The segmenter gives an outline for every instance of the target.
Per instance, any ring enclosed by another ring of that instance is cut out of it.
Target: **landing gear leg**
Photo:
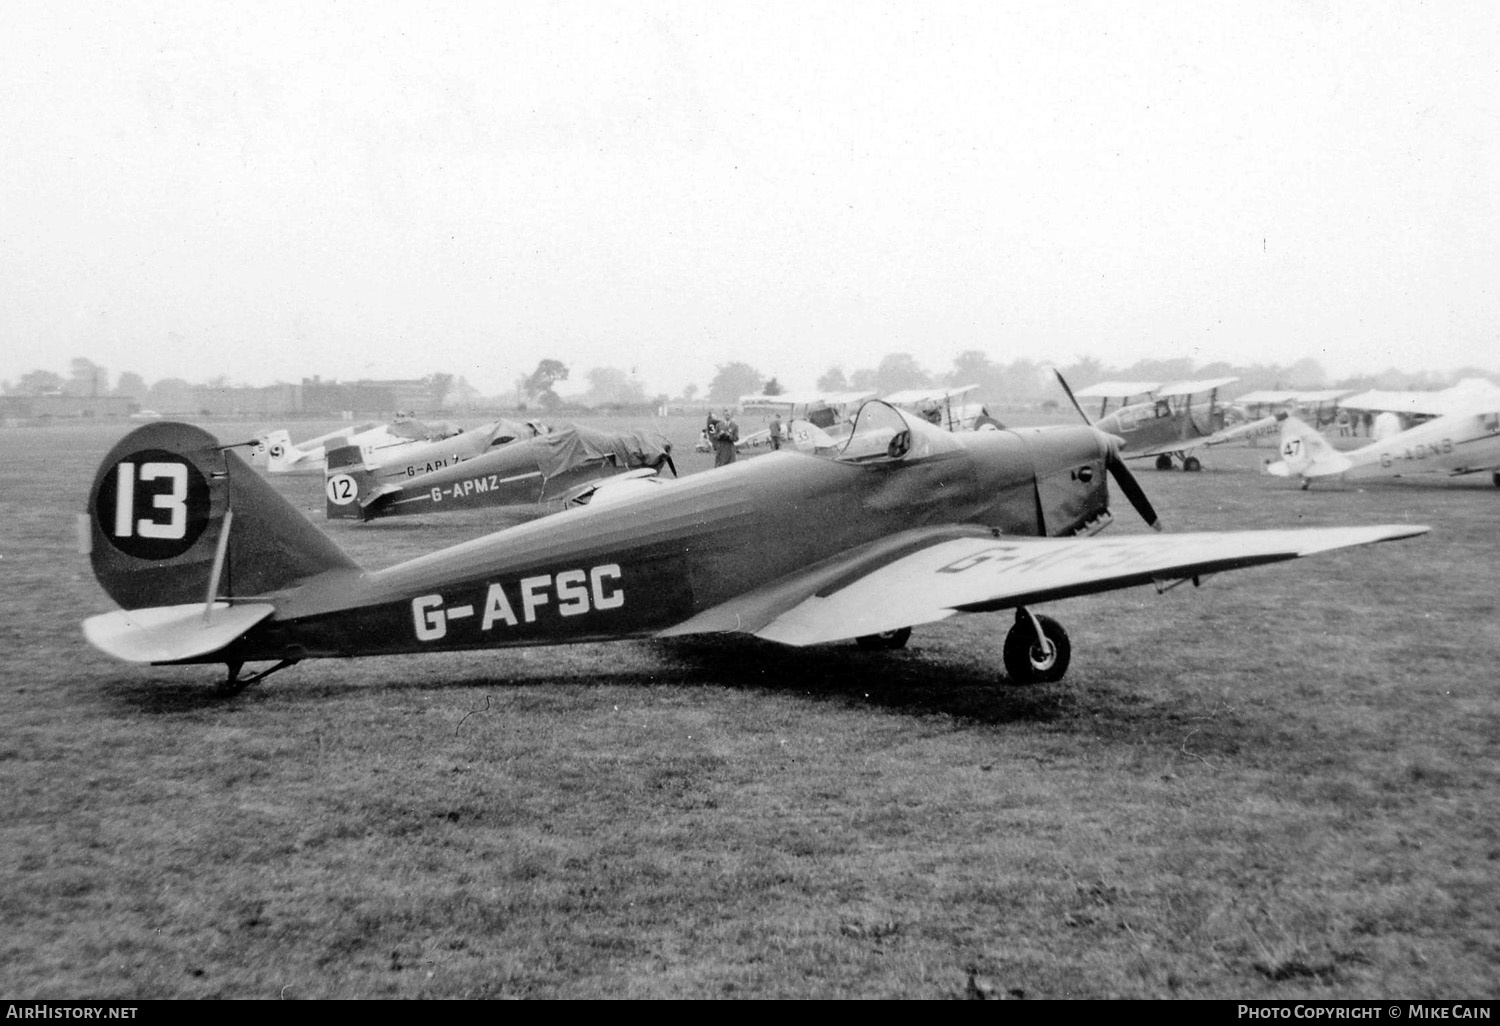
[[[1024,607],[1018,607],[1015,622],[1007,634],[1003,647],[1003,661],[1012,684],[1021,685],[1056,682],[1064,676],[1070,662],[1071,646],[1067,633],[1057,621],[1047,616],[1034,614]]]
[[[227,678],[218,685],[218,693],[224,697],[231,697],[238,694],[248,687],[261,681],[275,672],[297,664],[301,660],[295,659],[284,659],[269,668],[250,677],[241,679],[239,674],[243,667],[243,661],[233,661],[226,664]]]

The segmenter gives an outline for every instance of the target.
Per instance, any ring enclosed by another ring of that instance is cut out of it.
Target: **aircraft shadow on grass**
[[[877,709],[914,718],[946,716],[962,727],[1038,726],[1057,736],[1086,736],[1105,744],[1124,745],[1180,756],[1185,760],[1230,757],[1271,739],[1257,739],[1253,725],[1222,704],[1207,707],[1178,695],[1158,701],[1140,696],[1127,679],[1117,683],[1107,674],[1096,673],[1076,687],[996,687],[992,668],[982,658],[954,659],[926,655],[920,647],[901,653],[864,652],[845,645],[792,650],[772,643],[733,637],[693,637],[673,640],[626,643],[630,656],[588,672],[551,666],[547,649],[535,650],[509,674],[461,672],[445,679],[440,668],[420,679],[375,672],[362,680],[322,679],[295,689],[246,693],[253,706],[269,700],[277,704],[304,705],[368,692],[510,692],[558,686],[716,688],[790,697],[810,704]],[[170,717],[223,707],[221,697],[188,679],[146,678],[118,681],[107,692],[118,711]],[[475,711],[492,712],[481,703]]]

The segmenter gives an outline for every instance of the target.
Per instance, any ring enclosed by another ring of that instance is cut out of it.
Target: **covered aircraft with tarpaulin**
[[[567,499],[570,493],[591,482],[633,471],[671,469],[675,475],[670,443],[657,432],[633,430],[613,432],[569,424],[541,436],[515,442],[473,459],[401,480],[381,482],[358,458],[358,450],[346,450],[353,462],[342,462],[345,451],[330,452],[326,482],[327,518],[371,520],[388,516],[540,503]]]

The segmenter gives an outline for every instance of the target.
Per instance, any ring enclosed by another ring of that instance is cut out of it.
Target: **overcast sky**
[[[486,393],[502,390],[548,355],[573,367],[632,367],[652,392],[707,385],[717,364],[740,360],[802,388],[833,364],[851,371],[900,350],[937,372],[965,349],[1065,363],[1088,353],[1119,367],[1146,356],[1288,363],[1311,354],[1336,375],[1386,368],[1500,367],[1500,7],[1488,2],[794,3],[79,3],[0,4],[0,379],[40,367],[64,373],[73,355],[153,379],[227,374],[237,382],[460,373]]]

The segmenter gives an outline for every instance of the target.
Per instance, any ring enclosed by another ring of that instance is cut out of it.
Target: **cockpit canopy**
[[[849,437],[833,455],[837,460],[853,462],[880,462],[922,458],[939,453],[955,451],[963,447],[952,434],[920,418],[905,412],[881,400],[870,400],[859,409]]]

